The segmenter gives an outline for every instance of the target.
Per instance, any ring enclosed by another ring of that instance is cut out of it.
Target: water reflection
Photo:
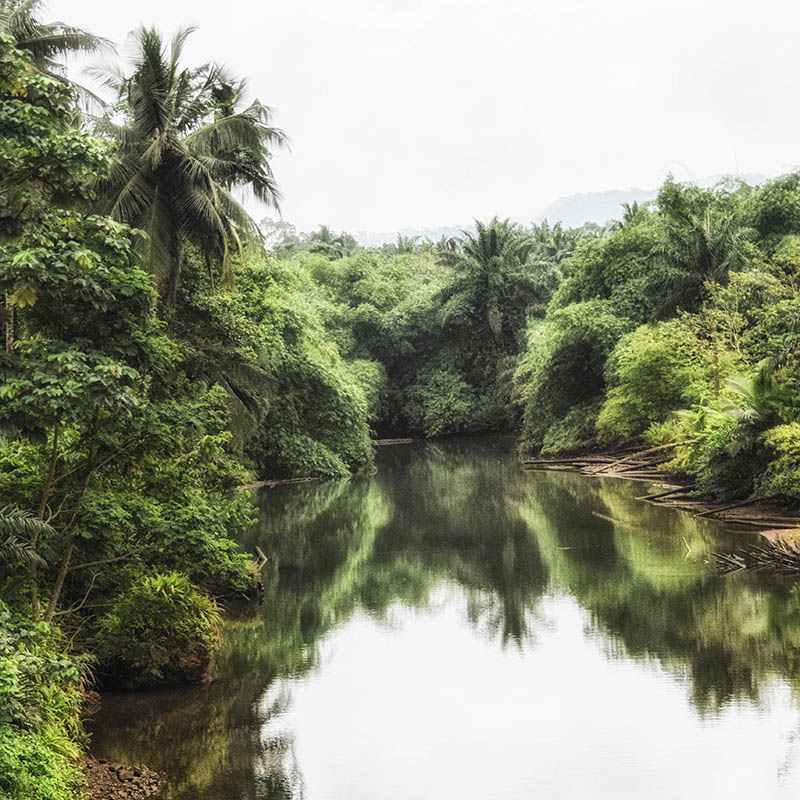
[[[245,546],[259,545],[271,558],[264,574],[266,601],[258,616],[230,623],[216,683],[200,689],[107,698],[95,729],[95,752],[120,761],[147,763],[168,773],[167,800],[255,800],[287,798],[571,797],[786,796],[800,788],[796,680],[800,657],[800,595],[793,583],[754,576],[718,576],[709,562],[712,551],[742,543],[713,524],[635,501],[640,485],[561,474],[521,472],[506,439],[478,439],[384,449],[377,476],[321,485],[265,489],[257,498],[262,520]]]

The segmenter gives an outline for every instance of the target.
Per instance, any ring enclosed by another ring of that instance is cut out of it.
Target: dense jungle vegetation
[[[352,236],[326,228],[300,235],[285,223],[256,224],[236,198],[243,188],[277,209],[281,198],[269,159],[287,140],[264,104],[246,99],[246,83],[218,64],[185,65],[181,52],[189,30],[168,41],[154,28],[132,33],[133,61],[117,64],[104,41],[61,23],[42,23],[38,2],[0,0],[0,287],[4,295],[0,406],[0,793],[16,800],[69,798],[77,788],[80,696],[88,684],[132,686],[202,680],[220,641],[219,600],[255,592],[253,561],[235,544],[254,519],[252,504],[241,486],[254,479],[341,477],[372,466],[374,437],[520,430],[524,450],[553,453],[630,443],[681,443],[669,468],[690,477],[709,495],[734,498],[755,492],[800,501],[800,304],[800,174],[786,175],[757,188],[731,181],[709,189],[667,181],[653,205],[625,207],[621,221],[569,230],[546,223],[525,226],[495,217],[454,238],[433,242],[403,238],[380,248],[361,248]],[[67,79],[62,58],[77,51],[104,53],[113,62],[92,72],[112,100],[105,103]]]

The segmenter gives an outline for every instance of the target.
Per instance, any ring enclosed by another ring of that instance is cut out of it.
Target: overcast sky
[[[216,59],[249,79],[252,94],[277,110],[277,122],[292,138],[292,152],[274,158],[274,168],[285,197],[283,217],[305,230],[323,223],[353,231],[459,224],[496,214],[526,221],[556,197],[574,193],[657,185],[670,170],[681,180],[735,172],[777,174],[800,164],[800,59],[797,46],[800,4],[789,0],[669,0],[325,0],[257,1],[154,0],[120,3],[103,0],[50,0],[47,14],[118,41],[142,21],[171,34],[180,24],[198,26],[185,51],[188,64]]]

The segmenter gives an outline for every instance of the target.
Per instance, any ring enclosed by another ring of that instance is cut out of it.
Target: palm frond
[[[13,506],[5,506],[0,511],[0,562],[9,563],[19,563],[29,566],[42,566],[46,563],[35,551],[34,547],[29,543],[33,540],[53,533],[52,526],[38,519],[28,512]]]

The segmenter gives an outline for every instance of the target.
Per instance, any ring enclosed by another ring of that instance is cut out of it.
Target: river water
[[[696,798],[797,798],[800,794],[800,594],[793,582],[756,575],[717,575],[711,554],[753,541],[715,524],[635,500],[649,485],[561,473],[525,473],[508,438],[479,438],[381,448],[376,475],[337,482],[277,487],[256,494],[261,521],[244,546],[259,545],[269,556],[264,607],[227,625],[218,678],[210,686],[106,697],[93,727],[93,750],[98,756],[129,764],[145,763],[169,778],[164,800],[472,800]]]

